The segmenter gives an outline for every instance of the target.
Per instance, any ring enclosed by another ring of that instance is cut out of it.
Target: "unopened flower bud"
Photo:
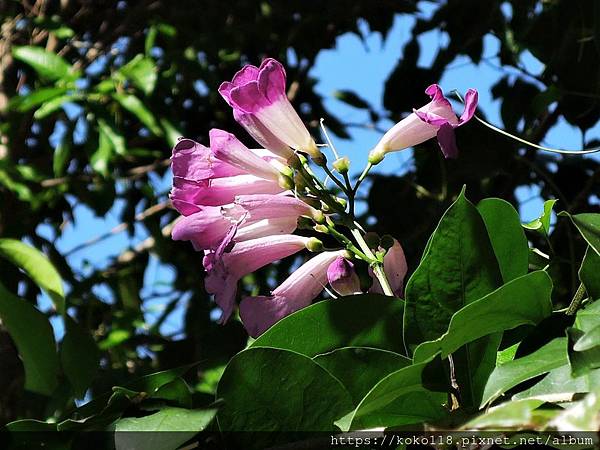
[[[278,177],[278,183],[281,188],[288,190],[290,190],[294,188],[294,183],[293,179],[281,173]]]
[[[306,248],[311,252],[320,252],[324,250],[323,244],[320,240],[314,237],[312,237],[307,241],[306,246]]]
[[[328,267],[327,274],[328,282],[337,293],[343,296],[352,295],[360,292],[360,281],[354,269],[354,265],[349,261],[343,257],[339,257]]]
[[[336,198],[336,202],[345,210],[347,206],[347,200],[343,198],[337,197]]]
[[[375,148],[369,153],[368,158],[368,162],[372,164],[372,165],[376,165],[378,164],[384,159],[385,153],[381,148]]]
[[[281,174],[282,174],[287,177],[292,178],[294,177],[294,173],[292,169],[288,166],[282,164],[277,167]]]
[[[313,220],[318,224],[323,224],[326,222],[326,218],[322,211],[318,210],[314,210],[316,211],[313,214]]]
[[[340,158],[333,162],[333,167],[338,173],[343,174],[348,172],[350,166],[350,162],[349,157],[345,156]]]
[[[327,227],[327,226],[320,224],[315,226],[313,228],[316,232],[327,234],[329,231]]]

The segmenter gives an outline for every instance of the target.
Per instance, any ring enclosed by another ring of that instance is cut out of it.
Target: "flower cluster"
[[[352,203],[360,181],[352,188],[346,175],[346,187],[335,179],[348,198],[347,202],[333,194],[310,170],[309,158],[331,175],[325,157],[286,96],[286,75],[283,66],[273,59],[267,59],[258,67],[247,65],[234,76],[231,82],[223,82],[218,91],[232,108],[235,120],[243,126],[262,148],[250,149],[228,132],[216,129],[209,131],[210,148],[189,139],[181,139],[174,147],[172,157],[173,185],[171,196],[172,204],[182,216],[176,221],[172,233],[173,239],[191,242],[195,250],[204,252],[205,287],[222,311],[221,322],[228,320],[235,309],[239,279],[273,262],[307,249],[315,254],[268,295],[243,298],[239,306],[242,322],[251,336],[258,336],[282,318],[310,304],[328,284],[338,295],[351,295],[364,291],[401,296],[407,268],[403,250],[398,242],[388,237],[368,245],[355,223],[353,204],[347,212],[348,202]],[[436,135],[446,156],[455,156],[456,152],[452,129],[469,120],[476,106],[476,93],[468,92],[465,112],[460,119],[455,116],[437,85],[426,90],[434,100],[391,129],[373,149],[370,156],[371,165],[378,163],[388,152],[414,145]],[[321,241],[315,237],[294,234],[300,221],[315,232],[329,235],[341,243],[339,247],[325,250]],[[362,285],[352,260],[367,262],[372,280],[370,287]],[[332,166],[345,176],[349,160],[341,158]],[[339,224],[351,230],[354,242],[338,229]]]

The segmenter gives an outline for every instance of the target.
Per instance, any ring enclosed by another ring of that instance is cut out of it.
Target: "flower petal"
[[[474,89],[469,89],[465,96],[465,108],[459,120],[459,124],[463,124],[467,122],[472,118],[475,113],[477,107],[478,101],[478,92]]]
[[[453,126],[448,123],[446,123],[439,128],[437,135],[438,142],[442,152],[446,158],[456,158],[458,155],[458,150],[456,142],[455,134]]]
[[[286,75],[284,67],[277,61],[269,57],[262,62],[258,76],[258,86],[260,91],[269,101],[273,102],[286,95]]]

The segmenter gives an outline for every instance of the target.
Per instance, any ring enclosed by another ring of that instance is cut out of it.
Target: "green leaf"
[[[360,97],[354,92],[347,90],[337,90],[332,94],[335,98],[347,104],[356,108],[363,109],[370,109],[370,106],[368,102]]]
[[[40,108],[35,111],[34,115],[34,119],[38,120],[42,120],[62,107],[65,103],[78,100],[82,98],[82,95],[70,94],[67,94],[56,97],[44,102]]]
[[[594,300],[600,299],[600,271],[597,269],[600,268],[600,256],[592,249],[588,246],[579,271],[579,278],[583,284],[589,297]]]
[[[238,431],[269,432],[246,436],[247,441],[236,447],[263,449],[278,442],[272,442],[283,437],[286,441],[293,440],[295,431],[334,431],[333,421],[351,410],[353,406],[350,396],[340,382],[318,364],[306,356],[291,351],[271,348],[250,348],[239,353],[231,359],[219,383],[216,396],[224,400],[224,405],[217,415],[221,431]]]
[[[572,432],[573,430],[584,431],[588,431],[596,433],[600,427],[600,417],[597,412],[600,411],[600,391],[595,391],[588,394],[581,400],[575,403],[559,414],[548,424],[549,428],[559,431],[563,431]],[[594,447],[588,448],[597,448],[598,444],[598,437],[594,436]]]
[[[372,294],[365,294],[318,302],[283,319],[277,323],[252,343],[251,347],[271,347],[291,350],[311,357],[337,348],[350,346],[379,348],[400,353],[404,351],[401,330],[403,302],[398,299]]]
[[[54,151],[53,158],[53,172],[56,177],[61,177],[64,173],[71,156],[71,143],[70,136],[65,135]]]
[[[192,397],[189,386],[187,384],[182,378],[177,378],[172,381],[163,385],[154,392],[150,397],[151,399],[167,400],[176,406],[191,409],[192,407]]]
[[[57,386],[59,366],[53,330],[46,316],[29,303],[15,296],[0,283],[0,318],[4,326],[8,331],[16,346],[23,363],[25,371],[25,389],[34,392],[46,395],[51,395]]]
[[[71,418],[58,423],[58,431],[69,430],[102,429],[119,418],[124,410],[134,401],[151,397],[157,393],[161,388],[182,376],[197,363],[179,367],[151,374],[128,383],[123,387],[114,386],[113,391],[98,396],[89,402],[72,411]]]
[[[113,98],[119,102],[121,106],[133,114],[154,134],[161,137],[163,133],[154,116],[136,96],[128,94],[113,94]]]
[[[527,399],[504,403],[490,409],[476,418],[471,420],[461,427],[466,430],[485,429],[499,430],[500,429],[504,430],[508,428],[521,428],[529,426],[534,420],[534,411],[545,402],[535,399]]]
[[[65,310],[65,303],[64,294],[61,277],[52,264],[45,255],[38,250],[17,240],[11,239],[0,239],[0,257],[3,257],[27,273],[27,274],[37,285],[49,295],[53,302],[58,313],[63,314]]]
[[[194,410],[171,407],[166,407],[153,414],[143,417],[129,417],[118,420],[115,424],[115,450],[174,450],[203,430],[212,422],[217,412],[217,408],[198,409]],[[153,433],[139,433],[147,431]]]
[[[392,372],[411,364],[411,360],[394,352],[366,347],[346,347],[316,356],[313,360],[323,367],[343,384],[352,397],[354,404],[358,405],[360,401],[375,384]]]
[[[422,260],[407,284],[404,320],[404,338],[408,348],[412,350],[421,342],[436,340],[446,332],[453,315],[463,307],[483,297],[501,285],[502,278],[484,221],[475,206],[465,198],[464,190],[445,213],[428,243]],[[481,395],[481,388],[495,365],[496,353],[502,336],[489,336],[468,345],[454,355],[457,371],[457,380],[462,389],[464,404],[470,406],[477,403]]]
[[[67,314],[64,318],[66,332],[61,344],[60,353],[63,370],[67,378],[72,385],[75,396],[79,398],[83,397],[87,389],[91,384],[98,371],[100,362],[100,356],[98,348],[91,335],[81,327]]]
[[[483,219],[505,283],[528,273],[529,252],[528,243],[517,212],[509,202],[498,198],[489,198],[483,200],[478,204],[477,208]]]
[[[533,353],[506,363],[495,368],[491,374],[485,386],[481,407],[502,395],[503,393],[524,381],[535,377],[567,364],[567,342],[566,338],[556,338]]]
[[[61,96],[68,91],[68,87],[53,87],[49,88],[41,88],[24,95],[13,97],[9,103],[9,108],[21,112],[25,112],[43,103]]]
[[[99,130],[103,133],[110,142],[117,154],[122,155],[126,155],[126,146],[125,139],[116,128],[113,124],[102,118],[98,118],[98,126]]]
[[[568,216],[586,241],[595,252],[600,256],[600,214],[588,213],[584,213],[575,215],[571,215],[566,212],[561,212],[559,216]]]
[[[588,374],[577,377],[572,377],[570,364],[567,364],[551,371],[539,382],[530,388],[514,395],[512,399],[519,399],[534,398],[550,402],[560,402],[571,401],[576,394],[588,392],[596,388],[600,388],[600,370],[592,371]]]
[[[598,325],[600,324],[600,302],[593,302],[588,304],[582,309],[578,311],[576,316],[575,327],[579,329],[584,332],[590,331]]]
[[[577,377],[588,373],[590,370],[600,368],[600,343],[597,339],[600,330],[599,326],[586,332],[575,328],[567,328],[567,335],[569,340],[568,353],[569,363],[571,367],[573,377]],[[590,336],[593,340],[590,342]],[[576,347],[580,347],[579,351]],[[585,338],[588,334],[588,339]],[[580,341],[583,341],[580,346]]]
[[[426,340],[435,340],[446,332],[453,314],[466,305],[483,297],[501,285],[501,276],[483,220],[475,207],[466,198],[463,191],[458,198],[445,213],[431,238],[421,262],[409,280],[406,289],[406,297],[404,321],[404,337],[407,345],[414,346]]]
[[[423,385],[423,372],[429,362],[425,362],[405,367],[390,374],[374,386],[366,395],[355,409],[337,421],[336,425],[343,431],[408,425],[437,420],[447,415],[447,411],[442,405],[447,399],[447,393],[438,393],[427,390]]]
[[[153,60],[140,54],[138,54],[129,62],[119,69],[120,73],[127,78],[139,89],[147,95],[153,92],[157,79],[157,69]]]
[[[527,224],[523,224],[523,227],[527,229],[537,231],[544,236],[548,237],[550,229],[550,224],[552,211],[554,206],[557,200],[555,199],[544,201],[543,211],[539,218],[535,219]]]
[[[73,78],[77,76],[73,71],[73,67],[69,64],[60,56],[41,47],[31,46],[18,46],[13,48],[12,53],[14,58],[24,62],[29,65],[42,77],[52,80],[56,80],[64,78]]]
[[[552,304],[551,300],[552,282],[548,274],[542,271],[537,271],[518,278],[508,283],[479,300],[471,303],[461,309],[453,315],[446,333],[436,340],[419,344],[414,353],[414,360],[418,362],[426,360],[440,351],[443,359],[464,345],[477,339],[501,331],[511,329],[524,324],[535,325],[552,314]]]

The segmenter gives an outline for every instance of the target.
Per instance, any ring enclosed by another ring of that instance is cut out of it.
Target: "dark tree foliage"
[[[246,345],[247,335],[237,320],[222,326],[209,318],[214,305],[203,290],[200,256],[186,243],[174,242],[168,237],[176,213],[168,206],[168,192],[160,191],[152,180],[167,173],[171,147],[180,135],[206,143],[209,129],[216,126],[245,136],[217,91],[220,82],[229,78],[245,63],[257,63],[266,56],[276,57],[286,65],[292,101],[318,136],[317,119],[324,116],[330,129],[341,138],[349,138],[347,126],[327,111],[309,73],[320,51],[334,47],[336,38],[348,32],[362,36],[357,21],[364,20],[372,31],[387,35],[396,14],[418,14],[420,0],[386,1],[349,0],[329,1],[152,1],[0,0],[1,28],[0,65],[0,237],[26,240],[47,254],[68,286],[67,304],[79,330],[99,345],[100,370],[91,377],[91,398],[142,375],[200,361],[187,375],[190,384],[205,383],[207,394],[214,390],[214,371]],[[491,92],[501,102],[502,128],[539,144],[561,118],[584,132],[596,124],[600,113],[600,34],[599,7],[594,0],[511,1],[451,0],[438,4],[431,20],[418,19],[385,87],[384,114],[371,113],[373,126],[388,118],[396,120],[423,102],[422,87],[438,81],[457,57],[466,56],[476,64],[483,58],[483,38],[492,35],[500,42],[499,60],[512,74],[499,77]],[[600,163],[594,158],[556,156],[520,145],[475,122],[457,132],[461,153],[457,160],[444,161],[433,140],[422,144],[424,151],[415,151],[415,167],[402,176],[372,175],[367,214],[377,219],[373,229],[381,234],[391,233],[406,245],[409,267],[414,269],[438,220],[466,183],[471,201],[498,196],[517,206],[516,188],[539,185],[543,199],[556,198],[569,213],[598,212]],[[120,219],[131,238],[140,226],[149,237],[116,255],[102,267],[73,267],[55,245],[67,225],[75,220],[73,205],[85,205],[102,218],[118,199],[124,203]],[[53,395],[46,398],[23,390],[23,369],[9,335],[0,329],[0,423],[20,418],[62,417],[74,404],[76,389],[63,378]],[[551,272],[560,287],[553,293],[557,307],[568,304],[578,284],[575,261],[580,261],[586,245],[564,220],[559,222],[549,242],[533,232],[529,237],[536,247],[556,254]],[[151,253],[176,272],[169,303],[157,324],[144,325],[144,300],[140,294]],[[0,259],[1,283],[35,305],[40,289],[10,263]],[[449,44],[439,48],[430,68],[418,67],[419,36],[434,28],[448,32]],[[173,337],[160,334],[159,328],[186,292],[189,296],[180,333]],[[268,277],[283,278],[292,262],[259,271],[243,288],[248,292],[257,287],[268,289]],[[528,73],[519,60],[527,50],[546,67],[540,76]],[[359,96],[348,92],[341,99],[358,108],[371,109]],[[38,232],[41,224],[53,228],[55,239],[49,241]],[[96,294],[102,285],[114,302]],[[581,148],[600,144],[588,139]]]

